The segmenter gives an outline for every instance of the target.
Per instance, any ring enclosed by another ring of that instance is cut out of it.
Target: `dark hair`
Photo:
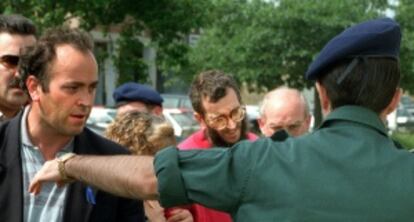
[[[56,56],[56,47],[62,45],[70,45],[81,52],[85,53],[93,50],[93,42],[88,33],[78,29],[71,29],[67,27],[57,27],[59,28],[47,29],[34,46],[26,48],[21,57],[19,65],[20,66],[21,84],[22,88],[26,90],[25,82],[30,75],[35,76],[40,82],[43,91],[48,93],[50,76],[47,73],[50,65]]]
[[[239,89],[235,80],[230,76],[221,71],[217,70],[210,70],[202,72],[196,76],[191,85],[189,96],[191,100],[193,108],[195,111],[201,114],[204,114],[204,109],[202,106],[202,99],[206,97],[209,101],[214,103],[226,96],[226,91],[228,87],[234,90],[240,103],[242,103]]]
[[[25,17],[21,15],[15,14],[11,15],[0,15],[0,33],[4,32],[12,34],[25,35],[36,35],[36,30],[35,26],[32,22],[32,21]]]
[[[351,61],[351,59],[342,62],[335,66],[329,71],[324,74],[318,81],[325,87],[333,109],[346,105],[358,105],[370,109],[375,112],[379,113],[386,108],[391,101],[400,83],[400,74],[399,61],[392,58],[381,58],[371,57],[359,61],[357,66],[352,69],[349,74],[344,77],[344,73]],[[341,78],[345,78],[342,80],[337,80]]]

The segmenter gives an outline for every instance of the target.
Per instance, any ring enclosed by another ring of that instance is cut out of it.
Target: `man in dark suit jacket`
[[[36,197],[27,193],[28,185],[35,172],[45,161],[57,158],[62,164],[69,159],[74,153],[100,155],[127,154],[128,152],[121,146],[97,135],[84,127],[93,104],[97,82],[97,64],[92,53],[93,47],[92,41],[88,35],[82,31],[63,28],[48,30],[34,47],[30,48],[22,55],[19,72],[25,85],[23,87],[30,97],[31,103],[16,117],[0,126],[0,221],[16,222],[25,221],[71,221],[75,222],[88,221],[145,221],[141,202],[114,196],[79,182],[72,183],[68,188],[60,187],[53,184],[45,184],[45,190],[41,195]]]
[[[102,191],[97,190],[83,183],[77,182],[73,182],[69,187],[64,209],[63,221],[139,221],[143,221],[143,212],[141,203],[127,199],[114,196]],[[2,209],[0,212],[0,217],[6,221],[22,221],[23,211],[23,193],[28,191],[22,189],[23,185],[22,176],[22,160],[20,156],[21,143],[19,137],[22,113],[0,127],[0,136],[2,142],[0,148],[0,205]],[[108,140],[97,135],[90,130],[85,128],[82,133],[74,137],[74,148],[73,152],[79,154],[111,155],[118,154],[125,154],[128,152],[118,145]],[[86,198],[86,194],[90,189],[95,197],[95,204]]]
[[[18,74],[17,68],[20,56],[21,49],[34,44],[36,40],[36,27],[30,20],[18,14],[12,15],[8,15],[0,14],[0,123],[17,115],[23,106],[27,103],[28,97],[19,87]]]

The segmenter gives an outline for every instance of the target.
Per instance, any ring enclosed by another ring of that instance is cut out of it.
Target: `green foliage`
[[[96,28],[107,31],[111,25],[116,25],[120,32],[118,51],[114,55],[115,63],[120,72],[120,82],[129,81],[145,81],[148,67],[142,58],[143,42],[138,40],[139,35],[150,41],[144,43],[157,48],[157,65],[158,73],[163,73],[167,85],[175,85],[178,78],[189,83],[193,75],[205,69],[221,69],[234,75],[239,82],[246,82],[260,90],[264,87],[271,88],[284,84],[299,88],[308,87],[313,83],[304,81],[303,75],[312,60],[328,40],[350,25],[372,18],[383,16],[386,9],[395,9],[397,19],[401,24],[403,31],[403,39],[401,53],[401,68],[403,75],[402,87],[410,91],[414,86],[414,25],[413,20],[414,2],[410,0],[389,1],[385,0],[267,0],[161,0],[157,1],[145,0],[136,1],[130,0],[1,0],[0,11],[4,13],[20,13],[32,19],[41,29],[62,24],[75,17],[84,29],[89,30]],[[201,37],[195,48],[188,48],[187,34],[201,31]],[[389,2],[399,3],[395,5],[389,5]]]
[[[400,0],[399,4],[396,8],[396,20],[400,23],[403,33],[403,37],[401,47],[400,57],[402,78],[401,85],[407,92],[413,93],[414,87],[414,26],[413,22],[414,16],[413,12],[414,8],[414,2],[410,0]]]
[[[117,25],[120,31],[119,51],[115,57],[115,63],[120,71],[120,82],[131,80],[142,80],[146,74],[147,67],[142,58],[143,43],[138,41],[138,37],[142,36],[149,40],[149,44],[157,47],[157,63],[161,71],[176,67],[186,66],[186,54],[188,47],[185,37],[193,28],[202,27],[202,23],[206,17],[205,13],[209,11],[210,1],[176,0],[160,0],[156,1],[148,0],[135,1],[131,0],[58,0],[1,0],[0,5],[0,13],[19,13],[33,20],[38,26],[40,31],[46,28],[64,24],[74,18],[79,22],[81,27],[87,30],[97,28],[107,32],[112,25]]]
[[[53,27],[61,24],[70,17],[65,8],[61,6],[67,4],[67,1],[60,1],[62,2],[54,1],[45,1],[47,0],[40,1],[18,0],[4,0],[0,2],[0,12],[7,14],[16,13],[21,14],[33,20],[38,26],[39,31],[41,31],[47,27]]]
[[[400,143],[404,148],[409,149],[413,149],[414,147],[414,135],[411,133],[406,133],[396,132],[398,133],[393,133],[392,138]]]
[[[135,36],[139,33],[153,42],[148,43],[157,48],[157,69],[159,73],[179,73],[188,66],[188,61],[186,55],[188,50],[188,46],[186,37],[194,28],[201,27],[206,17],[205,15],[210,7],[209,1],[176,0],[144,1],[131,1],[125,0],[123,5],[124,9],[119,11],[127,12],[126,14],[134,18],[128,22],[128,26],[136,31],[132,33],[123,32],[122,35]],[[136,58],[137,66],[143,66],[143,61]],[[118,56],[122,57],[125,55],[121,54]],[[132,51],[137,49],[129,49]]]
[[[119,41],[119,49],[118,54],[114,58],[115,64],[118,69],[119,73],[123,73],[119,77],[118,84],[120,84],[131,81],[136,82],[148,82],[148,76],[147,67],[145,63],[142,58],[143,45],[141,41],[137,38],[130,35],[122,35]]]
[[[265,1],[258,0],[246,1],[241,0],[235,1],[215,0],[217,10],[211,14],[215,18],[210,26],[204,27],[204,33],[196,47],[190,53],[191,70],[197,71],[213,68],[217,68],[233,74],[238,80],[271,88],[284,84],[299,88],[309,86],[309,82],[304,81],[303,75],[309,64],[326,42],[345,28],[355,23],[371,18],[378,17],[387,5],[387,0],[357,1],[359,0],[337,1],[309,0],[295,0]]]

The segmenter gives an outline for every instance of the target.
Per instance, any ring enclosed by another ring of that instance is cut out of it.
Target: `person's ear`
[[[321,84],[317,81],[315,85],[319,96],[322,112],[325,116],[326,115],[331,111],[331,106],[329,98],[327,94],[326,88]]]
[[[207,126],[204,120],[203,115],[197,112],[194,112],[194,117],[199,123],[201,127],[202,128],[206,128]]]
[[[259,117],[257,120],[258,125],[260,129],[264,127],[265,123],[265,121],[263,117]]]
[[[38,79],[32,75],[30,75],[26,80],[25,84],[26,84],[27,89],[32,101],[38,101],[39,99],[39,94],[41,89],[42,91],[40,83]]]
[[[158,106],[156,106],[152,109],[152,113],[157,116],[162,116],[163,114],[163,109],[162,107],[157,105]]]
[[[270,129],[266,129],[265,125],[266,123],[265,117],[264,116],[260,116],[256,121],[257,121],[259,129],[262,134],[266,136],[271,136],[271,135],[273,132],[274,131]]]
[[[398,107],[402,93],[402,92],[401,88],[397,88],[394,94],[392,99],[386,108],[382,111],[382,115],[386,115],[385,116],[391,113],[398,108]]]

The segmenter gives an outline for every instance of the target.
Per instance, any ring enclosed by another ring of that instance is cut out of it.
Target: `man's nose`
[[[12,68],[13,76],[16,77],[20,78],[21,76],[19,70],[19,68],[17,67],[12,67],[11,70]]]
[[[92,106],[94,99],[94,93],[92,93],[88,91],[85,92],[81,94],[83,95],[80,95],[80,97],[78,101],[79,105],[86,106]]]
[[[227,128],[230,129],[235,129],[237,126],[237,122],[233,120],[230,118],[229,117],[227,124]]]

